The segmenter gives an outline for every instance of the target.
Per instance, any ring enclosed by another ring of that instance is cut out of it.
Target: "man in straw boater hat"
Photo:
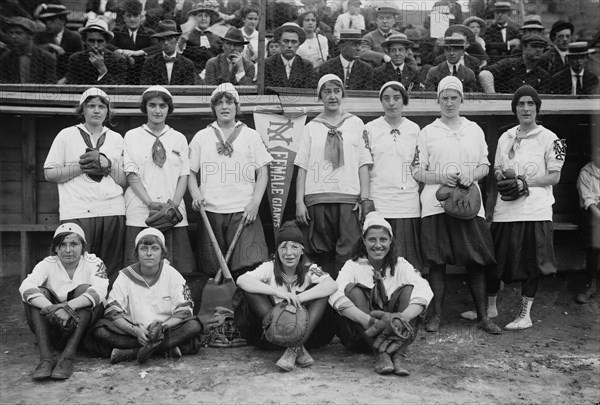
[[[319,69],[319,74],[321,77],[327,74],[334,74],[343,80],[345,88],[349,90],[372,90],[372,69],[370,65],[359,59],[362,35],[360,30],[348,30],[340,30],[339,45],[340,55],[325,62]]]
[[[208,85],[220,85],[218,84],[229,82],[235,85],[249,85],[253,83],[255,72],[255,67],[253,63],[242,56],[244,50],[244,46],[250,43],[244,37],[241,31],[235,27],[231,27],[222,38],[223,53],[210,59],[206,65],[206,74],[204,83]]]
[[[589,49],[587,42],[572,42],[568,47],[566,58],[568,67],[552,76],[547,89],[550,92],[557,94],[569,94],[574,95],[595,94],[599,94],[599,81],[597,76],[589,72],[585,67],[590,55],[594,50]]]
[[[373,89],[378,89],[386,83],[390,81],[397,81],[402,83],[405,88],[409,91],[413,89],[418,90],[422,90],[422,85],[419,80],[420,72],[416,67],[407,63],[407,59],[409,51],[414,45],[404,33],[391,34],[382,44],[385,52],[391,59],[391,60],[378,67],[373,70]]]
[[[298,47],[306,40],[306,35],[303,29],[297,23],[289,22],[283,24],[274,31],[274,41],[279,43],[280,54],[270,57],[265,60],[265,86],[278,87],[305,88],[314,88],[316,79],[312,64],[297,55]]]
[[[67,71],[68,59],[72,54],[83,50],[83,42],[80,35],[76,32],[66,28],[67,18],[69,11],[64,5],[58,4],[50,4],[42,3],[36,9],[34,13],[34,17],[46,25],[46,31],[37,33],[34,37],[34,42],[43,48],[55,54],[57,61],[57,75],[58,79],[65,77]]]
[[[551,29],[549,36],[554,45],[547,49],[540,59],[539,65],[551,75],[553,75],[565,69],[567,66],[566,56],[569,44],[572,42],[572,38],[574,31],[574,25],[571,23],[563,20],[559,20],[554,23]]]
[[[187,13],[187,17],[192,17],[196,24],[194,28],[180,37],[178,43],[178,49],[184,56],[193,61],[198,73],[203,72],[206,64],[209,59],[216,56],[222,52],[222,49],[219,37],[208,29],[220,18],[218,11],[218,3],[212,0],[201,0]]]
[[[125,84],[127,68],[127,63],[125,58],[107,49],[108,43],[113,39],[114,35],[108,28],[107,23],[101,19],[89,19],[84,27],[79,29],[86,48],[84,51],[74,53],[69,59],[67,75],[67,83],[72,84]]]
[[[522,39],[522,47],[523,51],[521,57],[516,57],[504,59],[492,65],[487,66],[480,72],[479,79],[484,92],[489,93],[513,93],[524,84],[534,87],[537,91],[541,91],[548,82],[551,77],[546,70],[540,67],[538,63],[543,52],[546,49],[547,43],[540,35],[528,35]]]
[[[0,83],[28,83],[55,84],[57,80],[56,73],[56,58],[49,52],[34,44],[33,37],[36,31],[36,27],[34,22],[24,17],[12,17],[3,21],[2,25],[5,27],[11,43],[10,50],[2,54],[0,58]]]
[[[464,91],[472,92],[478,89],[476,78],[474,72],[464,64],[464,53],[465,49],[468,45],[466,39],[462,34],[455,32],[450,36],[444,38],[442,46],[444,51],[445,60],[436,66],[431,67],[428,72],[425,81],[426,90],[435,91],[442,78],[449,76],[455,76],[462,82]]]
[[[486,45],[486,51],[490,58],[490,65],[510,55],[510,50],[520,44],[521,34],[519,30],[510,19],[509,16],[514,7],[510,1],[496,1],[494,5],[494,22],[488,27],[483,35]]]
[[[142,72],[141,85],[193,85],[197,83],[194,63],[176,51],[177,43],[181,33],[177,31],[177,26],[175,22],[171,20],[164,20],[159,23],[158,31],[152,37],[157,39],[162,51],[149,57],[145,60]]]
[[[385,6],[376,8],[376,20],[377,28],[363,36],[363,41],[361,47],[361,59],[369,63],[374,67],[390,61],[391,59],[384,51],[382,44],[390,35],[400,33],[393,29],[396,19],[400,12],[395,6]]]

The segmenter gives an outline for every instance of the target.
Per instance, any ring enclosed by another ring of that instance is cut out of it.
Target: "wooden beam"
[[[23,131],[22,142],[22,216],[24,223],[35,223],[37,218],[36,211],[36,146],[36,136],[35,132],[36,126],[36,118],[28,116],[22,116],[22,127]]]

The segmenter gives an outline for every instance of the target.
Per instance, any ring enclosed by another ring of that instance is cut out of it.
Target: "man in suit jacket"
[[[510,56],[511,49],[520,45],[521,34],[519,29],[509,18],[509,14],[512,10],[512,6],[511,2],[505,1],[497,1],[494,6],[494,21],[486,30],[483,36],[486,44],[486,51],[490,58],[490,65],[506,57]]]
[[[447,76],[455,76],[460,79],[463,84],[463,88],[465,92],[471,92],[478,91],[478,88],[475,74],[471,69],[465,66],[463,59],[465,49],[468,45],[465,37],[458,33],[454,33],[452,36],[444,38],[442,47],[444,51],[445,60],[439,64],[430,68],[425,79],[425,86],[427,91],[436,91],[439,81]]]
[[[387,40],[382,43],[385,53],[390,56],[391,60],[378,67],[373,70],[373,90],[379,90],[381,86],[389,81],[400,81],[408,91],[415,90],[423,90],[424,86],[419,79],[420,74],[419,69],[406,63],[407,55],[414,43],[408,39],[404,33],[390,35]]]
[[[210,59],[206,65],[206,75],[203,83],[210,85],[217,85],[228,82],[237,85],[252,85],[255,74],[255,67],[253,63],[242,56],[244,45],[250,43],[244,37],[241,31],[237,28],[231,27],[222,38],[224,53]]]
[[[87,20],[86,26],[79,30],[86,46],[86,50],[72,54],[68,61],[67,83],[72,84],[125,84],[127,64],[125,58],[112,52],[106,48],[108,43],[113,37],[113,33],[109,31],[107,23],[103,19]]]
[[[131,85],[139,85],[143,66],[146,56],[161,51],[156,41],[152,36],[155,32],[154,30],[141,26],[141,19],[142,5],[139,0],[126,0],[122,7],[120,14],[121,14],[124,24],[116,27],[113,32],[115,36],[107,48],[114,52],[127,58],[128,62],[126,84]]]
[[[545,70],[552,76],[568,67],[566,56],[568,51],[568,47],[571,42],[574,29],[573,24],[560,20],[553,24],[550,33],[550,38],[554,45],[549,48],[542,56],[539,61],[539,66]]]
[[[363,36],[361,48],[361,52],[360,59],[369,63],[375,67],[392,60],[385,52],[382,43],[391,35],[400,33],[392,28],[395,24],[396,18],[399,14],[399,10],[391,5],[384,7],[378,7],[376,11],[376,20],[377,28]]]
[[[574,42],[569,44],[566,56],[568,67],[554,75],[547,86],[549,91],[556,94],[569,94],[574,95],[599,94],[599,81],[597,76],[585,69],[585,67],[589,54],[593,52],[589,48],[587,42]]]
[[[372,69],[370,65],[360,60],[361,42],[362,36],[360,30],[340,30],[340,55],[333,59],[326,61],[319,69],[320,78],[326,74],[334,74],[343,80],[346,89],[355,90],[370,90],[373,88],[372,83]]]
[[[7,31],[8,36],[11,41],[11,49],[0,56],[0,83],[29,83],[54,84],[57,82],[56,71],[56,59],[51,53],[33,44],[33,37],[35,30],[35,23],[24,17],[13,17],[4,21]]]
[[[162,51],[146,58],[142,71],[141,80],[141,85],[191,85],[198,84],[199,80],[198,76],[195,72],[195,67],[193,62],[175,51],[181,33],[177,31],[177,24],[171,20],[165,20],[159,22],[158,32],[152,36],[157,39]]]
[[[306,35],[302,29],[295,23],[290,22],[282,25],[274,31],[274,41],[279,43],[281,53],[270,57],[265,60],[265,86],[270,87],[311,88],[316,88],[316,76],[311,63],[304,60],[296,54],[298,48],[302,42],[306,39]]]
[[[83,50],[83,42],[80,35],[76,32],[66,28],[68,9],[63,5],[41,3],[34,13],[34,17],[43,23],[46,27],[46,31],[37,33],[34,37],[34,43],[46,50],[54,54],[57,60],[56,72],[59,80],[66,76],[68,65],[68,59],[72,54]]]

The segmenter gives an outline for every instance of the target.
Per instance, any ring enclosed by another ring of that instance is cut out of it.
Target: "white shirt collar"
[[[402,63],[402,65],[397,66],[392,62],[390,62],[394,70],[395,70],[399,67],[402,72],[404,69],[405,63]]]
[[[578,73],[574,72],[572,68],[570,68],[571,76],[578,76],[583,77],[584,71],[584,69],[582,69],[580,73]]]
[[[291,59],[289,60],[280,55],[280,56],[282,60],[284,65],[288,65],[289,64],[290,66],[293,65],[294,59],[295,61],[295,56]]]
[[[345,59],[341,54],[340,56],[340,60],[342,64],[343,67],[346,68],[349,66],[352,67],[354,61],[349,61]]]

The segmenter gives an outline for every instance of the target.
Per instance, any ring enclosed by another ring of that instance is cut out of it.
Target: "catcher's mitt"
[[[155,343],[162,342],[164,338],[162,323],[158,321],[154,321],[148,325],[147,330],[147,336],[150,344],[151,343]]]
[[[502,179],[498,180],[497,187],[498,191],[501,195],[501,199],[505,201],[513,201],[523,196],[528,196],[529,194],[528,186],[524,176],[517,176],[513,170],[507,170],[501,174]],[[523,184],[523,187],[520,191],[519,188],[518,181],[521,180]]]
[[[476,217],[481,207],[481,198],[478,189],[474,183],[467,187],[459,183],[456,187],[452,187],[443,185],[436,191],[436,198],[441,204],[448,215],[461,219],[471,219]]]
[[[60,304],[50,305],[40,310],[40,314],[45,316],[47,320],[50,324],[55,325],[60,327],[66,331],[71,331],[76,328],[80,320],[79,314],[65,302]],[[68,315],[69,315],[69,319],[65,322],[56,315],[56,312],[61,309],[65,310]]]
[[[86,153],[80,156],[79,164],[83,172],[89,176],[93,181],[100,182],[104,176],[106,176],[110,174],[112,163],[104,154],[95,149],[91,148],[86,148]],[[100,160],[102,155],[107,159],[108,163],[108,168],[103,168]]]
[[[149,217],[145,220],[146,225],[157,229],[164,233],[172,229],[177,224],[183,220],[183,216],[171,199],[167,203],[159,204],[154,203],[150,208]],[[160,209],[154,209],[160,206]]]
[[[244,346],[248,345],[246,341],[242,336],[233,317],[224,315],[222,316],[215,315],[207,324],[209,329],[209,335],[206,344],[207,346],[215,348],[231,348]],[[210,323],[212,319],[217,321],[216,322]]]
[[[264,317],[262,323],[264,336],[270,342],[277,345],[289,347],[297,346],[303,342],[306,336],[308,329],[309,316],[305,306],[296,307],[283,301],[273,307],[269,313]]]
[[[411,344],[414,340],[416,336],[415,330],[410,323],[405,321],[401,318],[399,313],[392,313],[381,311],[372,311],[370,315],[374,318],[374,322],[366,331],[367,336],[376,337],[372,346],[380,352],[385,352],[391,354],[404,347]]]

